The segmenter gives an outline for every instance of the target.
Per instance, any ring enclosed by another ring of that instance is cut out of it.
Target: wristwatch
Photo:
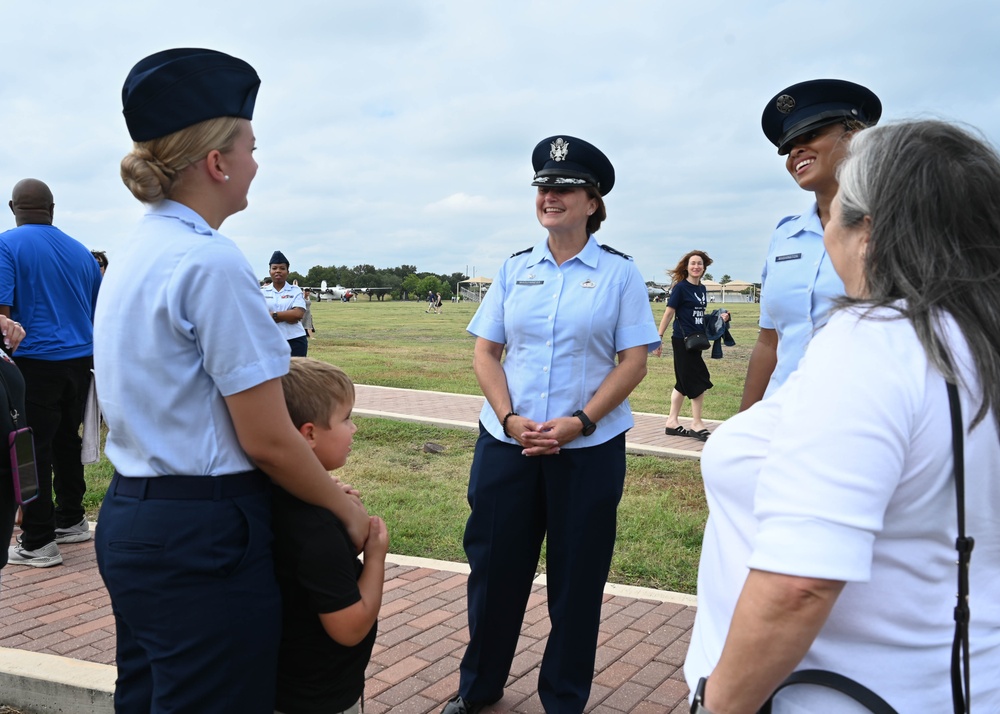
[[[572,414],[572,416],[579,418],[583,424],[582,436],[590,436],[595,432],[597,425],[593,422],[590,419],[582,410],[578,410]]]
[[[704,701],[705,689],[707,681],[707,677],[701,677],[695,691],[690,710],[690,714],[712,714],[712,712],[704,706]]]

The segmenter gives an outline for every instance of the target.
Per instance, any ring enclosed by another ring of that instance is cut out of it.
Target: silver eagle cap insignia
[[[560,137],[550,144],[551,149],[550,154],[550,158],[557,162],[565,160],[568,154],[569,142]]]

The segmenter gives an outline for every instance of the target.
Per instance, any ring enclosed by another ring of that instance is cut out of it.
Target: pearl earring
[[[224,181],[227,182],[230,180],[230,176],[228,175],[224,175]]]

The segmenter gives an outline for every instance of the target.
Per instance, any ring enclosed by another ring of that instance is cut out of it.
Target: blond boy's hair
[[[331,364],[305,357],[292,357],[289,372],[282,377],[282,385],[288,410],[295,427],[299,428],[306,423],[312,423],[324,426],[328,425],[335,410],[346,404],[354,405],[355,391],[353,383],[343,370]]]

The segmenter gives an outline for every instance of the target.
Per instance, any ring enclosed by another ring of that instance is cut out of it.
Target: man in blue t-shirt
[[[53,226],[54,201],[48,185],[36,179],[24,179],[15,185],[9,205],[18,227],[0,234],[0,313],[22,324],[27,333],[18,350],[16,362],[25,380],[27,424],[33,429],[40,496],[23,507],[22,534],[17,545],[9,548],[9,564],[48,568],[63,562],[57,543],[83,542],[92,538],[82,503],[86,487],[81,459],[80,428],[91,377],[93,349],[93,315],[101,279],[99,265],[86,247]],[[53,508],[52,490],[57,500]]]

